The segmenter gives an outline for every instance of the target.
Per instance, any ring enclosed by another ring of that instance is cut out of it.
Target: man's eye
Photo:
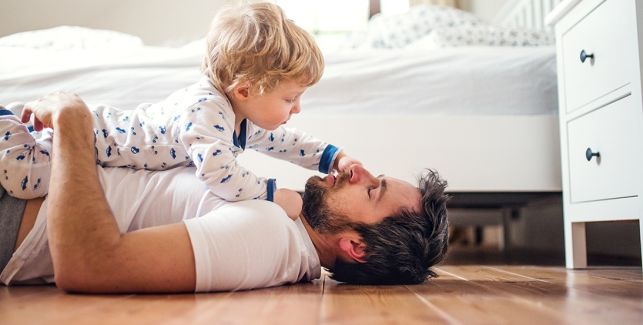
[[[369,188],[367,192],[368,193],[368,197],[371,198],[371,190],[373,189]]]

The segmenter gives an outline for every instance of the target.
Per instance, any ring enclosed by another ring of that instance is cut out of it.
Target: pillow
[[[432,31],[428,37],[430,39],[429,43],[435,44],[439,47],[478,46],[512,46],[517,47],[550,45],[554,44],[554,37],[550,32],[518,28],[508,27],[500,27],[476,25],[478,26],[465,26],[446,28],[439,28]]]
[[[138,37],[131,35],[114,31],[93,29],[76,26],[62,26],[54,28],[23,32],[14,34],[0,38],[0,46],[5,47],[15,47],[37,49],[49,49],[56,50],[79,49],[127,48],[134,47],[143,47],[143,41]]]
[[[412,7],[409,11],[401,14],[387,16],[379,14],[372,17],[368,24],[366,31],[351,36],[353,40],[349,46],[353,48],[361,47],[380,48],[401,48],[423,37],[436,28],[445,27],[455,27],[464,25],[476,26],[483,23],[480,19],[470,13],[450,7],[431,5],[420,5]]]

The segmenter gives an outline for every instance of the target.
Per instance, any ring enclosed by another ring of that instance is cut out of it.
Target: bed
[[[456,193],[508,193],[557,192],[561,191],[554,46],[500,47],[496,46],[438,47],[433,39],[423,39],[415,45],[398,48],[359,48],[326,54],[326,69],[323,79],[302,97],[302,113],[291,119],[291,125],[342,147],[374,173],[382,173],[414,182],[424,168],[436,169],[449,183],[449,191]],[[125,109],[136,107],[139,103],[159,101],[174,90],[190,84],[198,77],[203,44],[199,41],[175,48],[145,46],[134,36],[111,32],[73,27],[60,27],[43,31],[20,34],[0,39],[0,102],[27,101],[57,90],[75,91],[90,104],[106,103]],[[304,182],[313,172],[248,151],[241,161],[258,174],[277,178],[279,186],[302,189]],[[542,27],[534,12],[546,13],[553,2],[520,1],[503,10],[502,22],[537,28]],[[531,24],[521,17],[530,17]]]

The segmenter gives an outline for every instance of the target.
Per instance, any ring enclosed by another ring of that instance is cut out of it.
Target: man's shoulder
[[[285,249],[293,245],[297,245],[301,242],[300,233],[296,224],[289,218],[284,210],[276,204],[272,202],[263,200],[247,200],[243,201],[233,202],[226,203],[214,210],[200,217],[205,224],[204,227],[212,229],[217,228],[216,233],[227,232],[235,232],[239,234],[243,234],[244,238],[250,243],[277,248]],[[212,232],[212,236],[217,235]]]
[[[194,253],[197,270],[197,291],[226,290],[234,290],[266,287],[297,282],[306,276],[306,279],[318,277],[316,257],[314,249],[310,249],[299,226],[289,218],[281,208],[272,202],[256,200],[229,203],[199,218],[186,221]]]
[[[262,228],[265,232],[278,231],[282,231],[290,227],[294,227],[294,223],[292,221],[286,214],[284,210],[276,204],[272,202],[264,200],[244,200],[246,201],[231,202],[226,204],[214,211],[217,214],[227,214],[232,212],[236,215],[239,215],[253,222],[256,228]]]

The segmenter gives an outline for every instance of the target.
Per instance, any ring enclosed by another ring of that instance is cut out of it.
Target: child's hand
[[[296,220],[299,216],[302,210],[303,203],[302,198],[300,194],[294,191],[287,189],[279,189],[275,192],[274,199],[274,203],[278,204],[281,208],[285,210],[287,214],[292,220]]]
[[[343,152],[340,152],[336,158],[335,162],[335,166],[332,167],[339,172],[343,172],[347,170],[352,165],[356,164],[362,166],[361,162],[347,155],[342,151]]]

